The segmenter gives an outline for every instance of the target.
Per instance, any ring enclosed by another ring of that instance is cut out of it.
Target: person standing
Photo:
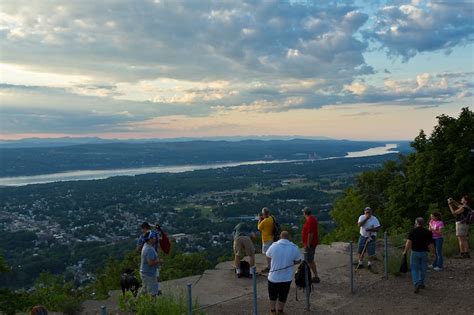
[[[154,230],[152,229],[150,224],[148,222],[144,222],[141,224],[141,228],[142,232],[139,237],[137,241],[137,245],[136,248],[138,252],[141,252],[143,247],[146,242],[144,238],[144,236],[150,233],[148,238],[152,239],[152,245],[158,255],[159,251],[159,244],[161,232],[158,231],[158,229]],[[156,269],[156,275],[158,286],[158,290],[161,295],[159,276],[159,274],[160,270],[158,266]]]
[[[408,236],[403,253],[405,256],[410,249],[411,251],[410,261],[412,280],[415,288],[414,292],[419,294],[419,290],[425,288],[425,282],[427,267],[427,260],[428,262],[427,252],[430,251],[434,254],[433,237],[432,232],[424,228],[424,218],[418,217],[415,221],[415,228],[411,230]]]
[[[261,233],[262,243],[262,252],[265,256],[267,250],[269,249],[273,242],[274,225],[275,223],[273,216],[271,216],[268,208],[264,207],[261,212],[259,216],[258,226],[257,224],[258,229]],[[270,260],[267,256],[267,267],[262,270],[262,272],[268,272],[270,269]]]
[[[367,253],[368,259],[367,268],[371,270],[373,262],[376,252],[376,232],[380,230],[381,226],[379,221],[373,214],[373,210],[369,207],[364,208],[364,214],[359,217],[357,223],[360,230],[360,235],[358,245],[359,260],[357,266],[358,269],[363,268],[363,259],[365,254]]]
[[[151,225],[147,222],[143,222],[141,225],[141,230],[142,232],[138,238],[136,248],[138,252],[141,252],[143,246],[144,246],[145,242],[144,237],[147,233],[151,233],[150,236],[153,240],[153,246],[158,253],[159,236],[157,232],[158,231],[152,230]]]
[[[142,293],[149,294],[152,296],[156,296],[159,295],[159,288],[157,278],[157,267],[159,263],[158,255],[154,247],[154,239],[151,231],[145,234],[143,238],[145,242],[143,246],[141,251],[140,274],[142,282]]]
[[[305,222],[302,231],[302,239],[304,250],[304,259],[308,264],[314,276],[312,277],[311,282],[314,283],[320,283],[320,279],[318,275],[314,255],[315,257],[315,251],[318,244],[318,222],[316,218],[311,215],[311,208],[305,207],[302,211],[305,218]]]
[[[443,252],[442,254],[443,238],[442,230],[444,227],[444,223],[441,219],[441,215],[438,211],[431,214],[429,224],[429,229],[432,233],[435,250],[435,258],[432,265],[434,271],[439,271],[443,270]]]
[[[456,220],[456,236],[457,236],[460,250],[460,254],[454,258],[470,258],[468,237],[469,235],[469,224],[465,223],[466,218],[470,211],[473,211],[471,207],[471,201],[470,197],[466,195],[462,199],[460,204],[451,198],[448,199],[448,203],[451,213],[455,216]]]
[[[241,222],[235,226],[233,233],[234,238],[233,247],[235,257],[234,260],[236,271],[237,277],[241,279],[242,275],[240,268],[240,262],[245,256],[249,256],[250,258],[249,264],[251,269],[255,264],[255,248],[252,241],[255,237],[255,234],[246,222]]]
[[[284,308],[294,275],[294,270],[293,266],[301,261],[301,254],[297,246],[289,240],[289,233],[286,231],[282,231],[280,235],[280,240],[272,244],[266,252],[266,255],[270,262],[270,269],[268,277],[268,292],[269,296],[271,313],[275,315],[277,311],[276,306],[278,299],[278,314],[284,314]]]

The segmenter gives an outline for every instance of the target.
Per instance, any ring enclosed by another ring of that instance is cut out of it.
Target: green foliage
[[[125,297],[121,296],[119,301],[121,310],[130,312],[139,315],[156,315],[160,314],[175,315],[187,314],[187,302],[186,295],[182,292],[174,295],[166,293],[155,298],[148,295],[142,295],[135,298],[128,291]],[[192,308],[197,308],[198,306],[197,301],[195,301]],[[192,314],[205,314],[201,310],[196,312]]]
[[[323,239],[323,243],[329,243],[338,240],[356,240],[358,233],[358,228],[356,223],[362,209],[364,209],[364,203],[362,197],[353,188],[349,188],[343,197],[337,200],[331,213],[332,216],[337,223],[337,228]]]
[[[162,269],[160,271],[160,277],[162,281],[185,277],[198,274],[202,274],[206,269],[212,268],[210,261],[206,257],[206,253],[190,253],[192,254],[179,253],[165,258]]]
[[[31,306],[40,304],[44,306],[49,310],[54,311],[59,311],[65,314],[75,314],[80,310],[81,298],[81,294],[75,291],[72,283],[64,281],[63,277],[59,276],[56,276],[43,272],[36,281],[35,285],[35,289],[32,294],[31,292],[30,299]]]
[[[25,292],[19,293],[15,293],[8,289],[0,289],[0,314],[11,315],[15,314],[19,311],[26,311],[28,307],[30,307],[29,299],[29,295]]]
[[[455,226],[451,225],[444,228],[443,235],[444,239],[443,244],[443,255],[447,257],[451,257],[459,253],[459,245],[457,237],[455,235]],[[474,244],[474,230],[471,226],[469,236],[469,244]]]
[[[365,206],[369,206],[373,208],[383,227],[392,234],[405,233],[411,226],[414,219],[419,216],[428,218],[429,214],[435,211],[441,212],[445,218],[453,218],[449,212],[446,201],[448,197],[460,198],[464,194],[474,194],[474,155],[471,151],[474,146],[474,114],[467,108],[463,108],[457,119],[443,115],[438,117],[438,122],[429,138],[422,130],[411,144],[416,151],[406,157],[401,156],[398,162],[394,161],[387,161],[381,169],[362,173],[358,178],[355,187],[347,190],[344,194],[335,204],[331,214],[338,226],[330,235],[326,237],[325,241],[343,240],[353,239],[356,235],[356,224],[357,218],[362,212]]]
[[[3,256],[1,254],[0,257],[0,273],[5,273],[9,271],[10,270]]]
[[[65,282],[62,276],[56,276],[43,272],[36,281],[34,288],[31,292],[19,291],[21,292],[13,292],[7,289],[0,289],[0,313],[9,314],[15,314],[19,311],[25,312],[35,305],[44,305],[49,311],[60,312],[67,314],[77,314],[80,310],[80,306],[83,299],[82,292],[76,291],[73,287],[73,283]]]

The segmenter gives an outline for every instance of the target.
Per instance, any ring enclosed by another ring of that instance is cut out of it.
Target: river
[[[4,177],[0,177],[0,186],[22,186],[30,184],[39,184],[63,181],[92,180],[103,179],[116,176],[131,176],[149,173],[178,173],[198,170],[213,169],[246,165],[288,163],[305,160],[261,160],[257,161],[249,161],[196,165],[164,166],[149,167],[126,169],[94,170],[82,170],[30,176]],[[362,151],[348,152],[346,156],[340,157],[324,158],[324,160],[328,159],[347,158],[375,156],[399,152],[394,150],[398,146],[395,144],[386,144],[385,146],[377,147]]]

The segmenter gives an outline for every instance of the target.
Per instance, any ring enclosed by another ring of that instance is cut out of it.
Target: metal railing
[[[252,295],[252,307],[254,315],[258,315],[258,296],[257,277],[256,266],[251,267],[252,281],[252,291],[224,300],[211,304],[200,306],[193,308],[193,303],[192,288],[201,280],[202,275],[193,283],[187,283],[187,312],[182,315],[192,315],[193,313],[207,309],[239,299],[247,296]],[[389,244],[388,233],[384,231],[383,238],[383,276],[376,281],[373,281],[363,287],[359,287],[358,289],[362,289],[366,286],[370,286],[382,279],[389,280]],[[351,294],[356,294],[356,289],[354,277],[354,259],[353,255],[354,249],[354,245],[353,241],[350,241],[348,250],[349,270],[349,280],[348,289]],[[310,291],[311,280],[308,272],[306,272],[307,268],[305,268],[305,274],[306,283],[305,294],[305,310],[310,311],[311,304],[310,301]],[[101,315],[106,315],[107,311],[105,306],[101,306]],[[390,246],[396,249],[402,249],[405,245],[400,245],[398,246]],[[392,237],[398,237],[402,234],[397,234]],[[340,268],[345,266],[338,266],[334,268]]]

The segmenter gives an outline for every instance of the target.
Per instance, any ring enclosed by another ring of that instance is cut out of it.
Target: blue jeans
[[[435,248],[435,259],[433,263],[433,267],[443,268],[443,255],[442,250],[443,242],[443,238],[439,238],[437,239],[433,239]]]
[[[367,256],[370,257],[375,256],[376,244],[376,237],[372,235],[371,239],[367,245],[366,252]],[[367,237],[363,237],[362,234],[359,238],[358,247],[358,253],[361,254],[365,245],[366,240],[367,242]]]
[[[428,257],[427,252],[422,252],[412,251],[410,261],[411,259],[411,273],[414,286],[420,285],[424,285],[427,268],[427,263]]]

